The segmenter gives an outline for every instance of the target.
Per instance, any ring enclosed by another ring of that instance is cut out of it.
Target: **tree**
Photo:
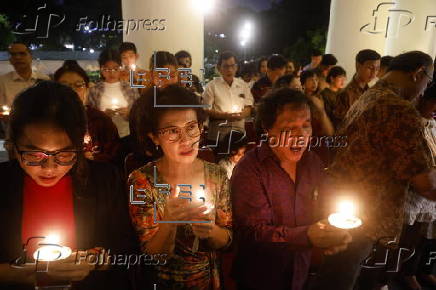
[[[12,30],[8,19],[6,15],[2,14],[0,14],[0,50],[7,50],[8,46],[13,42],[16,40],[15,36],[12,32]]]
[[[326,43],[327,35],[327,28],[318,28],[320,29],[311,30],[307,31],[305,36],[300,38],[294,43],[288,46],[284,49],[283,54],[288,58],[303,64],[310,59],[312,49],[317,49],[324,53]]]

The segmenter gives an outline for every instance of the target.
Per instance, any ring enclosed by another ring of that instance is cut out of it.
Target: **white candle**
[[[131,70],[134,71],[136,70],[136,64],[131,64],[130,67]]]
[[[3,114],[4,115],[8,115],[10,114],[10,110],[9,106],[5,105],[2,106]]]
[[[69,257],[72,253],[71,248],[59,245],[60,239],[58,235],[52,234],[46,237],[42,243],[40,243],[41,246],[34,252],[33,256],[35,260],[42,261],[52,261],[64,259]],[[53,245],[46,245],[51,244]]]
[[[119,100],[115,98],[113,98],[111,99],[112,109],[115,110],[119,108],[118,104],[119,106]]]
[[[207,207],[207,210],[203,212],[206,214],[210,213],[213,209],[214,207],[210,202],[206,202],[206,193],[204,189],[200,188],[195,192],[194,196],[193,205],[196,206],[203,206],[203,205]],[[199,237],[196,236],[194,240],[192,248],[192,252],[195,253],[198,251],[199,243]]]
[[[240,107],[237,105],[232,105],[232,113],[240,113]]]
[[[354,202],[349,201],[341,201],[338,205],[338,212],[331,214],[328,218],[329,223],[334,226],[343,229],[349,229],[356,228],[362,225],[361,219],[355,216],[355,211],[356,211]]]

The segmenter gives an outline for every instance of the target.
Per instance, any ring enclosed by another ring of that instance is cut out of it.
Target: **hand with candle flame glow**
[[[205,239],[214,236],[214,232],[216,231],[217,227],[212,219],[209,223],[196,223],[192,224],[192,228],[194,235],[201,239]]]
[[[186,199],[179,198],[180,188],[178,187],[172,187],[171,193],[167,198],[164,214],[164,221],[190,221],[201,218],[204,218],[205,214],[203,212],[207,210],[207,206],[195,207],[190,206],[190,200]]]
[[[324,254],[328,255],[332,255],[337,253],[346,249],[348,244],[352,241],[352,238],[348,231],[330,225],[327,220],[323,220],[314,224],[309,227],[307,234],[311,243],[315,247],[319,248],[324,249]]]

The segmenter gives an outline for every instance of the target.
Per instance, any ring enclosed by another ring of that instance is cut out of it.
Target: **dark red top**
[[[30,177],[27,174],[24,179],[23,202],[22,229],[22,240],[24,244],[29,237],[53,235],[57,235],[60,239],[59,244],[63,246],[67,246],[72,249],[76,249],[75,224],[72,179],[69,174],[60,179],[58,183],[51,187],[44,187],[39,185]],[[31,242],[28,247],[29,256],[31,256],[39,242],[44,241],[41,239],[36,239]]]
[[[238,250],[234,261],[233,274],[246,288],[261,289],[284,289],[301,290],[308,275],[311,253],[311,246],[307,233],[309,226],[315,222],[314,218],[315,192],[321,184],[323,173],[323,165],[314,152],[306,152],[297,164],[297,173],[295,183],[280,165],[280,161],[265,142],[261,146],[247,152],[234,169],[231,180],[231,187],[235,244]]]

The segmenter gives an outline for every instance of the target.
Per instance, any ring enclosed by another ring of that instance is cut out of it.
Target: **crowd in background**
[[[100,81],[91,84],[86,71],[74,60],[68,60],[50,77],[32,71],[32,53],[24,43],[12,43],[9,48],[10,62],[14,70],[0,77],[1,133],[10,160],[0,164],[0,179],[5,188],[0,197],[0,218],[8,223],[0,242],[0,289],[25,289],[40,279],[25,266],[10,267],[9,262],[22,255],[22,243],[34,251],[38,245],[29,243],[30,238],[59,232],[64,245],[74,249],[99,251],[103,248],[121,254],[131,253],[167,256],[166,264],[129,269],[76,263],[70,259],[53,262],[47,275],[54,281],[71,281],[76,289],[147,289],[156,283],[159,289],[354,289],[381,289],[385,284],[400,283],[409,289],[436,288],[434,253],[436,249],[436,91],[433,86],[434,62],[429,55],[416,50],[396,56],[382,56],[371,48],[356,52],[355,71],[346,72],[334,55],[313,50],[310,63],[303,66],[278,54],[260,58],[255,62],[240,61],[232,51],[221,52],[215,67],[219,75],[205,84],[188,70],[193,63],[189,52],[158,51],[151,55],[148,69],[137,66],[139,56],[135,44],[126,41],[117,48],[107,48],[99,54]],[[349,230],[334,227],[326,220],[342,197],[356,201],[363,226]],[[410,259],[403,259],[394,274],[388,271],[396,258],[374,271],[378,256],[383,256],[392,245],[414,250]]]

